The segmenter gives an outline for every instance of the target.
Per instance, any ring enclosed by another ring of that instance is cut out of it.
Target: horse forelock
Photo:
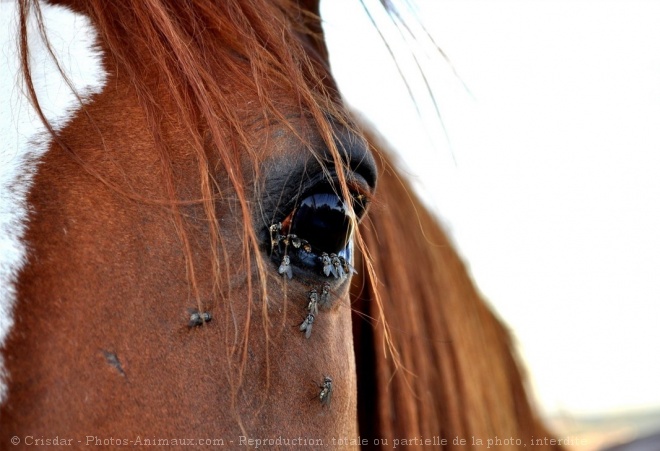
[[[52,139],[28,95],[28,91],[32,91],[45,117],[56,132],[64,128],[84,103],[102,90],[106,79],[106,73],[102,64],[102,56],[97,47],[97,35],[89,19],[62,6],[42,5],[40,14],[32,8],[26,8],[25,30],[21,31],[20,8],[15,2],[0,2],[0,41],[3,72],[0,82],[0,135],[3,139],[0,155],[0,350],[13,324],[13,309],[16,299],[16,279],[26,261],[27,246],[23,239],[30,213],[27,198],[39,160],[48,149]],[[23,77],[24,66],[21,61],[20,40],[22,34],[27,40],[29,54],[26,62],[29,66],[31,86],[26,86]],[[0,355],[0,403],[4,397],[6,383]]]

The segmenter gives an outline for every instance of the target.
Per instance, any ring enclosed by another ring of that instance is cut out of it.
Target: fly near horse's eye
[[[332,263],[331,258],[326,252],[322,253],[320,258],[323,268],[323,272],[326,276],[330,276],[332,269]]]
[[[309,312],[310,313],[315,316],[318,315],[318,311],[319,297],[318,293],[316,289],[312,289],[308,294],[309,303],[308,304],[307,308]]]
[[[288,255],[284,255],[280,266],[278,270],[279,274],[284,275],[286,275],[290,280],[292,277],[292,270],[290,264],[290,258]]]
[[[322,291],[320,297],[320,304],[325,307],[329,304],[330,298],[330,284],[327,282],[325,282],[322,287]]]

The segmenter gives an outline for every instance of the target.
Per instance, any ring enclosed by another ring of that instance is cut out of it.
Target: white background
[[[395,147],[427,203],[435,209],[469,265],[478,287],[513,330],[530,372],[537,397],[546,414],[590,415],[660,407],[660,1],[516,1],[434,0],[418,1],[417,16],[449,60],[445,60],[422,34],[412,45],[438,103],[442,124],[402,36],[373,1],[365,0],[388,40],[409,82],[423,120],[419,115],[391,57],[360,4],[353,0],[325,0],[322,9],[334,72],[347,101],[369,118]],[[411,19],[408,23],[414,33],[420,31]]]

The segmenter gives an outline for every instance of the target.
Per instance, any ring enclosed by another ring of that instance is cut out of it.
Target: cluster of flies
[[[308,294],[307,315],[298,328],[304,333],[306,339],[310,337],[315,319],[318,315],[319,310],[319,306],[325,307],[329,305],[330,291],[330,284],[326,282],[323,285],[320,292],[316,289],[312,289]],[[356,273],[355,269],[347,262],[345,258],[334,253],[329,253],[324,252],[317,258],[322,269],[322,273],[327,277],[333,277],[336,279],[343,279],[350,275]],[[294,234],[282,234],[283,228],[282,223],[271,224],[269,228],[271,243],[271,254],[282,242],[286,247],[291,246],[295,249],[300,249],[307,253],[312,253],[312,247],[308,241],[299,237]],[[288,254],[284,253],[278,271],[279,274],[290,279],[293,275],[290,258]]]
[[[305,334],[305,338],[310,338],[314,321],[319,312],[319,306],[324,307],[328,306],[330,301],[330,284],[326,281],[322,286],[320,294],[316,288],[314,288],[308,292],[307,314],[304,320],[300,325],[299,330]]]
[[[307,315],[299,327],[300,331],[304,333],[305,338],[310,339],[314,322],[319,313],[319,308],[324,308],[330,305],[330,283],[325,282],[319,291],[315,287],[308,292],[308,302],[306,308]],[[331,253],[322,252],[318,258],[323,274],[327,277],[333,277],[337,279],[343,279],[357,272],[344,257]],[[283,228],[282,223],[276,223],[269,227],[271,243],[271,254],[283,243],[286,249],[290,246],[309,254],[312,254],[312,246],[308,241],[293,234],[282,234]],[[319,390],[318,399],[323,406],[330,406],[333,390],[333,382],[331,376],[324,376],[323,382],[318,386]],[[293,277],[290,256],[285,251],[278,269],[279,274],[289,279]]]
[[[345,258],[334,253],[329,253],[323,252],[318,259],[321,264],[323,273],[326,277],[330,277],[331,275],[335,278],[342,279],[349,275],[356,273],[355,269],[347,262]],[[312,247],[308,241],[293,234],[281,235],[283,228],[282,223],[271,224],[269,228],[271,243],[271,254],[282,242],[286,247],[291,246],[295,249],[300,249],[308,254],[312,252]],[[291,280],[293,276],[290,257],[285,253],[277,272]]]
[[[279,222],[275,224],[272,224],[269,228],[271,244],[271,255],[277,246],[281,243],[288,247],[289,245],[296,249],[301,249],[307,253],[312,253],[312,247],[308,241],[300,238],[293,234],[282,235],[281,233],[283,228],[282,223]],[[278,270],[279,274],[284,275],[290,279],[291,279],[293,275],[289,256],[285,254],[282,259],[281,263]]]

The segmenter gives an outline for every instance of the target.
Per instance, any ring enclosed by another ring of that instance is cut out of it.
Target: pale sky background
[[[424,120],[420,120],[388,52],[356,0],[325,0],[322,6],[334,73],[347,100],[370,119],[398,150],[420,192],[441,218],[464,256],[480,290],[513,329],[530,372],[537,397],[547,414],[586,415],[660,408],[660,54],[660,2],[623,0],[521,1],[418,0],[418,16],[452,63],[445,61],[425,38],[416,42],[415,51],[436,96],[447,133],[442,129],[407,50],[389,20],[372,8],[412,85]]]

